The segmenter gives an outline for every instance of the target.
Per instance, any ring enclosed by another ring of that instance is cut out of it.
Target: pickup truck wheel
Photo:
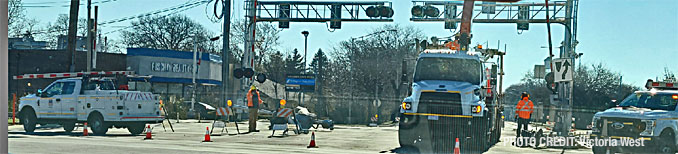
[[[33,133],[36,127],[37,118],[34,111],[29,109],[29,110],[23,112],[22,116],[21,121],[23,124],[24,129],[26,133]]]
[[[74,130],[75,126],[75,122],[65,122],[61,124],[64,129],[64,130],[66,133],[70,133]]]
[[[128,130],[132,135],[136,135],[140,134],[144,132],[145,124],[143,123],[133,123],[128,126]]]
[[[92,131],[95,135],[105,135],[108,130],[108,127],[104,120],[102,116],[98,114],[94,114],[88,118],[88,122],[90,127]]]
[[[659,140],[657,149],[659,153],[675,153],[676,148],[675,147],[675,139],[673,132],[669,131],[663,131],[659,137]]]

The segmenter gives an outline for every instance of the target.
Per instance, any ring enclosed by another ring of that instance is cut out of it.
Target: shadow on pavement
[[[22,135],[26,135],[45,136],[82,136],[84,135],[80,132],[75,132],[67,133],[63,131],[59,131],[61,132],[35,132],[31,133],[21,132],[8,132],[8,134]],[[142,135],[122,134],[107,134],[105,135],[101,135],[104,137],[127,137],[144,136]],[[98,136],[91,133],[89,133],[88,136]]]

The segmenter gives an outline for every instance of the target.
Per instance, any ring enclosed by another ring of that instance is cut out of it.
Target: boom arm
[[[470,33],[472,17],[473,13],[474,3],[476,1],[496,2],[511,3],[521,1],[519,0],[464,0],[460,29],[458,36],[457,34],[457,39],[460,45],[462,51],[468,51],[468,47],[471,42],[471,35]]]

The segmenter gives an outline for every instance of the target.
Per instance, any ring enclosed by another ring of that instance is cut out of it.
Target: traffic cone
[[[316,145],[315,140],[315,136],[313,131],[312,133],[311,140],[309,146],[306,147],[309,148],[318,148]]]
[[[88,129],[87,122],[84,123],[83,136],[88,136]]]
[[[212,142],[210,136],[209,131],[209,127],[206,127],[206,131],[204,139],[202,142]]]
[[[147,125],[146,132],[146,138],[145,136],[144,140],[148,140],[152,139],[152,128],[151,130],[150,125]]]
[[[454,151],[454,154],[460,154],[460,148],[459,145],[460,147],[459,140],[457,137],[456,140]]]

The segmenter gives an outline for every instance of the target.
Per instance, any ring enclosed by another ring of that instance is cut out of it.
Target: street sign
[[[573,71],[572,67],[572,63],[571,59],[555,59],[554,62],[554,68],[555,66],[554,72],[555,72],[554,76],[555,82],[561,82],[568,81],[572,81]]]
[[[315,91],[315,76],[312,74],[288,74],[286,77],[286,83],[285,87],[286,91],[291,92],[311,92]]]
[[[534,68],[534,78],[539,78],[537,79],[545,78],[546,73],[545,72],[545,65],[535,65]]]

